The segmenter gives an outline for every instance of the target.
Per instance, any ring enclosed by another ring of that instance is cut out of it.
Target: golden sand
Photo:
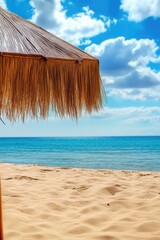
[[[69,168],[57,168],[42,166],[22,165],[0,164],[2,182],[3,206],[4,228],[5,240],[160,240],[160,172],[155,172],[114,171],[110,170],[89,170]]]

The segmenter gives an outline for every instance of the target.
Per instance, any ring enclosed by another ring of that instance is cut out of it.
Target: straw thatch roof
[[[0,116],[5,114],[9,120],[14,120],[17,118],[22,118],[23,120],[28,116],[35,118],[40,117],[44,118],[48,116],[49,109],[53,109],[58,115],[62,117],[67,115],[72,116],[77,118],[83,109],[90,113],[93,110],[98,110],[102,104],[102,86],[99,71],[99,65],[98,60],[41,28],[5,10],[0,7]]]

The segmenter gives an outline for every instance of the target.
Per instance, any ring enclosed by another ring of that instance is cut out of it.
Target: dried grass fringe
[[[15,121],[18,117],[24,121],[27,117],[36,118],[44,118],[48,117],[49,111],[52,109],[58,116],[62,117],[69,116],[77,119],[81,114],[84,109],[90,113],[94,110],[96,111],[102,107],[102,98],[104,94],[103,88],[99,73],[99,65],[97,60],[84,60],[80,63],[70,60],[66,60],[50,59],[46,60],[40,57],[27,56],[29,57],[20,56],[0,55],[0,116],[5,115],[11,121]]]

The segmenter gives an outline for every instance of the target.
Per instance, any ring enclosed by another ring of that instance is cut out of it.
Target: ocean
[[[77,137],[73,138],[67,137],[61,138],[55,137],[57,138],[0,138],[0,162],[20,164],[29,164],[53,166],[68,167],[73,167],[95,169],[139,170],[142,171],[160,171],[160,137]]]

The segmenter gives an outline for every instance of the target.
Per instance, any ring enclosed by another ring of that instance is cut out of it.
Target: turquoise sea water
[[[160,137],[86,137],[82,138],[0,138],[0,162],[23,164],[23,163],[32,164],[53,166],[74,167],[97,169],[126,169],[131,170],[154,171],[160,171]]]

